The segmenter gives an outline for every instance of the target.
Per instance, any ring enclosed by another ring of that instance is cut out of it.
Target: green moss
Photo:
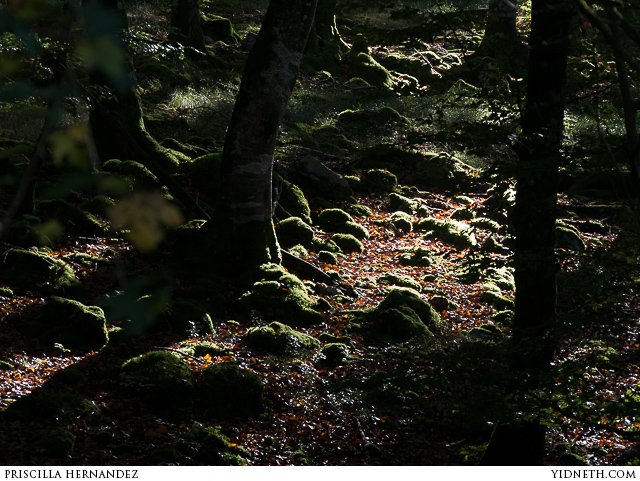
[[[226,362],[211,365],[203,371],[198,387],[198,392],[201,398],[206,404],[207,410],[216,417],[256,417],[261,415],[265,409],[263,393],[264,387],[260,376],[249,370],[241,367],[234,363]]]
[[[501,228],[499,223],[491,219],[484,217],[480,217],[474,219],[469,222],[469,225],[475,228],[484,229],[494,233],[500,232]]]
[[[441,241],[452,245],[460,249],[469,248],[476,245],[475,237],[468,226],[459,222],[450,220],[446,221],[434,218],[428,218],[420,221],[415,225],[416,229],[426,231],[428,235],[433,237]]]
[[[164,330],[178,334],[188,336],[206,335],[214,333],[213,323],[207,307],[203,302],[193,299],[176,299],[171,304],[169,308],[159,316],[156,323],[153,327],[157,330]]]
[[[63,261],[34,250],[10,249],[0,255],[0,282],[13,286],[28,289],[39,289],[47,291],[63,291],[70,290],[79,286],[79,280],[69,265]]]
[[[458,309],[459,305],[449,299],[445,296],[441,295],[437,295],[430,298],[429,303],[438,311],[446,311]]]
[[[229,19],[220,16],[212,15],[202,15],[202,28],[204,35],[214,41],[220,41],[229,44],[240,42],[240,37],[235,31],[233,25]]]
[[[10,298],[14,297],[14,293],[13,290],[7,287],[0,287],[0,297]]]
[[[332,208],[321,211],[317,218],[317,223],[319,227],[328,232],[334,232],[349,222],[354,222],[353,218],[348,213],[341,209]]]
[[[470,208],[464,207],[463,208],[457,209],[452,213],[450,217],[455,220],[463,220],[468,221],[473,219],[476,215],[474,210]]]
[[[328,343],[323,347],[318,356],[318,363],[325,366],[334,367],[344,364],[347,360],[349,355],[349,348],[345,343]]]
[[[299,244],[290,248],[289,251],[291,254],[299,258],[303,259],[308,258],[309,254],[308,250],[303,246]]]
[[[560,221],[557,222],[555,230],[556,242],[556,247],[579,252],[583,252],[586,248],[586,245],[578,229],[571,225]]]
[[[16,246],[30,247],[33,246],[53,246],[63,233],[63,227],[57,220],[53,220],[43,223],[39,217],[31,215],[23,215],[10,223],[3,238],[8,242]]]
[[[398,182],[396,175],[386,170],[380,169],[370,169],[363,173],[361,179],[361,189],[363,193],[378,194],[389,193],[397,186]]]
[[[415,248],[407,252],[403,252],[400,256],[399,261],[400,265],[407,266],[426,267],[432,265],[434,261],[432,253],[428,250],[423,248]]]
[[[80,252],[72,253],[62,256],[62,259],[67,262],[74,263],[78,264],[84,267],[92,268],[96,268],[99,266],[103,266],[107,265],[111,263],[111,261],[107,259]]]
[[[403,307],[411,308],[418,316],[421,321],[429,328],[436,330],[442,328],[442,321],[440,317],[433,307],[424,299],[420,295],[416,290],[409,288],[399,287],[395,287],[390,289],[383,301],[372,311],[373,316],[377,312],[388,309],[395,309]]]
[[[396,193],[390,193],[389,196],[388,210],[392,212],[400,211],[408,214],[412,214],[416,211],[417,205],[416,201],[403,196]]]
[[[37,446],[44,452],[45,456],[50,456],[56,458],[69,458],[71,455],[75,446],[76,436],[64,429],[57,429],[48,432],[38,439]]]
[[[331,239],[335,244],[339,246],[342,251],[347,252],[363,252],[364,248],[363,244],[355,237],[350,234],[343,234],[340,233],[332,235]]]
[[[311,213],[308,202],[302,190],[298,186],[283,179],[282,183],[281,192],[278,201],[279,206],[286,211],[287,214],[294,217],[298,217],[308,224],[312,224],[311,217]]]
[[[185,411],[191,404],[194,384],[192,372],[180,354],[166,351],[152,351],[130,359],[123,363],[120,374],[120,384],[124,390],[140,395],[149,407],[156,412],[167,413]]]
[[[362,79],[372,86],[391,89],[395,86],[394,78],[390,71],[388,70],[367,53],[361,52],[354,55],[350,55],[349,60],[350,74],[354,77]]]
[[[419,282],[408,276],[400,274],[392,273],[386,273],[378,278],[378,283],[385,285],[389,285],[394,286],[411,288],[419,292],[420,292],[422,288]]]
[[[298,244],[305,246],[311,245],[314,235],[313,229],[299,217],[290,217],[278,223],[275,227],[276,234],[279,242],[284,248],[288,248]]]
[[[504,266],[506,267],[495,268],[497,267],[488,268],[486,272],[486,278],[488,282],[494,284],[501,290],[508,290],[515,291],[515,282],[513,272],[515,271],[511,268]]]
[[[208,341],[200,341],[196,342],[186,342],[181,344],[182,349],[187,353],[197,357],[203,357],[207,355],[214,356],[224,356],[230,354],[230,350],[216,343]]]
[[[188,443],[197,445],[196,460],[202,464],[222,466],[226,465],[233,466],[244,466],[248,464],[243,456],[249,455],[247,451],[230,442],[229,438],[223,434],[220,426],[206,426],[199,423],[195,422],[184,438]]]
[[[205,155],[209,152],[206,149],[193,145],[181,142],[173,138],[166,138],[160,143],[164,147],[169,148],[175,151],[178,151],[190,157],[196,157]]]
[[[81,205],[82,209],[95,215],[104,215],[107,209],[115,204],[114,200],[104,195],[97,195],[86,201]]]
[[[391,107],[385,106],[380,108],[369,110],[370,109],[354,110],[346,110],[338,114],[337,125],[341,127],[346,127],[356,129],[369,129],[387,124],[402,124],[406,125],[410,123],[409,119]]]
[[[74,300],[54,296],[49,299],[38,315],[26,320],[21,327],[28,333],[37,336],[39,340],[49,346],[58,343],[69,349],[82,352],[101,349],[108,341],[108,336],[105,317],[102,309],[95,306],[87,306]]]
[[[494,314],[491,318],[492,321],[499,324],[508,324],[512,323],[515,317],[515,314],[513,310],[504,310]]]
[[[97,219],[94,215],[79,208],[63,200],[44,201],[39,204],[38,209],[44,217],[53,219],[64,225],[65,230],[69,230],[79,233],[90,235],[102,235],[107,231],[106,224]]]
[[[319,252],[318,253],[318,260],[321,262],[328,264],[334,265],[338,263],[338,259],[336,255],[334,253],[327,251],[321,251]]]
[[[347,209],[350,214],[356,216],[369,217],[373,215],[373,211],[368,207],[362,204],[351,204]]]
[[[514,301],[510,298],[503,295],[499,287],[494,284],[489,283],[491,284],[487,284],[483,287],[483,291],[480,296],[480,300],[487,303],[493,307],[499,310],[514,310]]]
[[[98,407],[91,401],[74,393],[68,392],[56,392],[39,390],[20,398],[9,406],[6,411],[7,418],[22,419],[32,421],[47,421],[63,423],[74,421],[81,417],[93,415],[99,413]]]
[[[341,253],[342,251],[336,243],[329,239],[322,239],[315,237],[313,240],[313,248],[318,252],[323,250],[334,253]]]
[[[362,89],[373,88],[373,86],[368,82],[362,78],[358,77],[352,77],[346,82],[345,83],[345,87],[348,89]]]
[[[261,281],[254,283],[249,291],[245,292],[238,301],[238,305],[242,313],[246,315],[252,315],[252,313],[258,313],[266,319],[282,322],[288,325],[303,326],[322,321],[325,317],[316,310],[313,302],[309,297],[306,287],[302,281],[295,276],[284,271],[281,267],[274,264],[267,264],[261,267]]]
[[[248,330],[244,341],[254,350],[271,354],[279,354],[298,355],[313,350],[321,345],[316,339],[279,322],[273,322],[267,326],[255,327]]]
[[[413,231],[413,224],[410,215],[404,212],[397,211],[399,212],[395,212],[390,216],[389,221],[397,230],[403,233],[407,233]]]
[[[140,163],[132,160],[127,160],[111,159],[104,163],[102,167],[104,171],[128,177],[133,180],[133,187],[137,189],[143,189],[158,188],[160,185],[156,176],[146,167]]]
[[[427,326],[422,322],[419,315],[412,309],[406,306],[401,306],[396,308],[380,308],[376,310],[368,316],[369,323],[366,328],[369,334],[382,341],[389,342],[402,342],[417,338],[429,338],[433,336]]]
[[[350,234],[360,240],[367,239],[370,237],[369,231],[362,225],[352,221],[346,223],[337,229],[338,233]]]
[[[0,361],[0,371],[5,371],[14,370],[15,368],[15,366],[9,362],[5,361]]]

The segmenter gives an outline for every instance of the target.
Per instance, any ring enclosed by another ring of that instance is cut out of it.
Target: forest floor
[[[64,235],[45,255],[67,261],[83,284],[82,302],[104,306],[113,340],[103,350],[75,354],[60,346],[44,346],[19,330],[19,324],[48,299],[47,293],[6,285],[0,296],[0,391],[0,465],[100,464],[403,465],[478,464],[496,424],[510,418],[512,406],[508,357],[514,292],[512,234],[507,213],[514,200],[509,136],[517,127],[517,101],[507,100],[505,90],[473,87],[461,66],[466,53],[451,38],[446,21],[439,31],[412,44],[391,38],[383,47],[372,40],[371,54],[386,65],[426,68],[422,50],[434,53],[428,74],[419,79],[422,87],[409,95],[350,83],[349,72],[304,71],[284,121],[276,156],[284,168],[306,155],[315,155],[337,172],[362,179],[368,168],[361,163],[368,149],[391,144],[406,153],[443,152],[472,168],[471,182],[460,186],[424,186],[398,171],[399,184],[391,190],[413,202],[409,217],[414,229],[406,233],[393,224],[390,191],[379,194],[359,192],[344,200],[329,200],[308,194],[315,237],[325,240],[331,235],[317,227],[317,215],[327,208],[343,208],[369,233],[360,252],[342,253],[335,265],[321,261],[315,248],[307,245],[307,262],[340,280],[337,286],[306,282],[311,299],[329,301],[322,322],[296,328],[310,336],[346,342],[344,357],[337,365],[326,364],[319,348],[289,356],[263,354],[247,345],[247,331],[266,322],[260,318],[241,320],[229,306],[212,313],[214,333],[188,336],[156,332],[126,338],[117,334],[124,314],[114,315],[112,299],[124,299],[125,319],[144,298],[180,297],[208,274],[176,270],[173,246],[164,244],[157,253],[141,254],[117,232],[100,235]],[[546,463],[637,464],[640,396],[639,228],[632,200],[616,189],[589,190],[589,186],[560,193],[559,211],[567,242],[558,246],[558,348],[548,379],[526,404],[548,429]],[[144,2],[131,11],[136,58],[148,129],[158,139],[171,137],[209,151],[220,151],[247,49],[218,43],[211,50],[216,62],[175,63],[158,30],[159,16]],[[178,354],[197,381],[209,366],[231,361],[259,375],[265,387],[266,412],[250,419],[210,415],[194,404],[184,412],[156,412],[146,400],[123,388],[122,363],[138,355],[160,350]],[[377,307],[392,285],[409,286],[434,305],[444,323],[431,337],[388,343],[358,328],[355,312]],[[576,102],[568,114],[566,166],[574,166],[595,127],[587,121],[589,107]],[[385,38],[388,18],[373,10],[369,14],[351,13],[345,28],[347,38],[366,30],[373,39]],[[13,139],[34,138],[38,132],[26,133],[33,110],[42,114],[41,104],[14,113],[14,125],[2,125],[3,135]],[[457,234],[439,236],[417,227],[425,218],[463,229],[473,245],[456,244]],[[255,32],[260,11],[249,8],[240,13],[228,10],[242,37]],[[9,416],[12,404],[34,398],[29,417]],[[216,343],[218,351],[194,356],[188,346],[206,341]],[[33,393],[63,394],[59,405],[41,405]],[[472,44],[480,38],[473,23],[458,34]],[[170,78],[142,61],[151,58],[169,66]],[[182,172],[187,188],[197,191],[203,178],[188,178],[189,168]],[[355,121],[339,114],[349,109],[366,114]],[[401,40],[407,25],[398,19],[395,32]],[[202,298],[213,302],[219,295],[213,286]],[[424,254],[425,262],[406,262],[416,252]],[[585,171],[602,159],[586,158]],[[199,435],[209,425],[209,437]]]

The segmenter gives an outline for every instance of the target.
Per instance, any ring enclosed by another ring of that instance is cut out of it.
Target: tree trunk
[[[486,59],[492,59],[508,66],[514,72],[522,62],[524,47],[518,36],[516,22],[518,10],[518,0],[490,0],[488,10],[485,30],[483,39],[474,57],[476,57],[483,65]]]
[[[324,68],[332,70],[340,64],[343,54],[349,50],[349,46],[345,43],[340,34],[336,22],[337,0],[318,0],[315,18],[309,37],[306,49],[306,54],[305,63],[309,63],[314,68],[320,69]]]
[[[159,179],[192,215],[202,218],[209,217],[180,185],[172,175],[179,169],[179,160],[174,152],[161,146],[146,130],[139,96],[136,90],[136,80],[133,66],[124,41],[124,35],[128,27],[126,13],[118,0],[84,0],[83,6],[97,9],[90,18],[108,15],[112,17],[113,22],[104,22],[104,25],[115,25],[111,30],[100,31],[105,27],[95,28],[99,32],[95,40],[103,41],[105,37],[116,44],[122,53],[119,63],[112,62],[107,69],[94,68],[90,75],[92,97],[89,121],[98,156],[101,162],[114,158],[135,160],[144,165],[156,175]]]
[[[272,169],[276,140],[284,110],[293,90],[314,16],[317,0],[271,0],[258,37],[247,61],[240,88],[224,144],[221,172],[221,191],[212,222],[217,267],[222,273],[231,274],[250,273],[261,264],[269,261],[280,262],[280,256],[272,221]]]
[[[514,218],[516,236],[515,253],[515,273],[516,291],[513,362],[516,369],[547,369],[553,356],[556,295],[555,231],[558,169],[564,121],[564,102],[570,22],[572,15],[570,0],[533,0],[527,99],[522,125],[524,139],[519,152],[520,161]]]
[[[192,47],[205,53],[205,43],[201,20],[200,0],[173,0],[172,3],[170,22],[171,29],[169,37],[170,40],[179,42],[186,46]]]

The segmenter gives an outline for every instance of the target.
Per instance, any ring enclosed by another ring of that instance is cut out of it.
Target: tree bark
[[[553,357],[556,293],[555,229],[559,159],[564,123],[564,98],[570,25],[572,10],[569,0],[533,0],[533,9],[526,107],[522,121],[523,139],[519,153],[519,170],[514,218],[516,236],[515,251],[515,270],[516,293],[514,332],[514,368],[547,369]]]
[[[276,139],[285,108],[294,87],[315,13],[317,0],[271,0],[255,45],[249,55],[225,140],[221,170],[221,191],[212,222],[217,255],[216,264],[220,271],[235,274],[250,272],[267,261],[281,262],[272,220],[272,170]]]
[[[332,70],[338,66],[342,60],[343,54],[349,50],[349,46],[345,43],[340,34],[336,22],[337,0],[318,0],[314,23],[313,23],[306,48],[306,58],[305,62],[310,62],[314,68],[324,68]]]
[[[179,42],[187,46],[195,48],[205,53],[206,50],[201,18],[200,0],[172,0],[172,4],[170,20],[171,31],[169,36],[170,40]]]
[[[489,55],[498,53],[504,50],[504,48],[511,48],[510,42],[515,42],[518,40],[516,23],[518,8],[518,0],[489,0],[486,26],[482,42],[479,49]]]

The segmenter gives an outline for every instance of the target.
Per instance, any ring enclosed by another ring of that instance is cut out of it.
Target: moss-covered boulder
[[[313,229],[304,221],[298,217],[290,217],[278,223],[275,227],[275,229],[279,244],[284,248],[288,248],[298,244],[305,246],[308,246],[312,244],[314,233]]]
[[[363,244],[354,236],[350,234],[334,234],[331,239],[342,251],[347,253],[354,252],[363,252],[364,248]]]
[[[328,167],[318,158],[311,156],[305,156],[295,161],[288,170],[287,177],[297,184],[307,195],[324,197],[325,199],[338,200],[346,199],[353,194],[348,182],[339,174]]]
[[[38,205],[38,210],[44,218],[52,219],[64,226],[65,231],[79,234],[92,235],[104,235],[107,231],[106,224],[90,213],[64,200],[57,200],[42,202]]]
[[[214,42],[220,41],[227,44],[233,44],[238,42],[242,39],[236,32],[231,21],[228,19],[220,16],[212,15],[202,15],[202,19],[201,22],[204,35]]]
[[[365,217],[369,217],[373,215],[373,211],[367,206],[362,204],[357,203],[355,204],[350,204],[347,208],[348,213],[351,215]],[[359,183],[359,177],[358,180]]]
[[[442,295],[435,295],[429,299],[429,303],[439,312],[444,311],[456,310],[459,306],[457,303]]]
[[[257,417],[264,413],[265,409],[263,381],[257,374],[234,363],[226,362],[211,365],[203,371],[198,384],[198,396],[205,404],[206,410],[216,417]]]
[[[309,254],[309,251],[303,246],[299,244],[298,244],[296,245],[295,245],[289,249],[289,253],[299,258],[304,259],[308,258]]]
[[[475,228],[487,230],[493,233],[498,233],[501,229],[501,225],[497,222],[493,220],[486,217],[479,217],[472,219],[469,223],[470,226]]]
[[[372,169],[365,171],[362,175],[360,185],[360,190],[365,193],[374,194],[379,194],[390,193],[398,184],[398,180],[395,174],[384,169]]]
[[[173,150],[181,152],[186,155],[193,158],[204,155],[208,153],[207,149],[205,149],[199,146],[188,143],[183,142],[171,137],[169,137],[164,139],[161,143],[162,146]]]
[[[421,321],[428,327],[433,330],[439,330],[442,326],[442,321],[440,317],[433,307],[414,289],[402,287],[392,287],[389,291],[384,299],[374,310],[381,311],[387,309],[397,309],[403,307],[409,307],[416,313]]]
[[[317,221],[318,226],[329,232],[335,232],[335,230],[348,222],[352,222],[354,221],[350,214],[341,209],[335,208],[328,209],[325,209],[318,214]]]
[[[171,303],[158,317],[154,323],[149,326],[152,330],[172,332],[177,334],[191,337],[208,335],[214,332],[213,323],[206,304],[196,299],[175,299]],[[149,298],[149,302],[155,302],[153,298]],[[143,308],[145,303],[143,298],[142,302]]]
[[[287,217],[298,217],[308,224],[312,224],[311,213],[308,201],[302,190],[298,186],[283,179],[281,183],[280,195],[278,199],[278,213],[282,212]]]
[[[571,225],[561,221],[558,221],[555,228],[556,243],[556,247],[579,252],[583,252],[586,248],[586,245],[578,229]]]
[[[421,320],[419,315],[410,307],[403,306],[394,308],[377,309],[368,315],[368,320],[367,333],[380,340],[388,342],[402,342],[417,338],[429,338],[433,336],[429,329]]]
[[[311,351],[320,346],[320,342],[314,338],[279,322],[273,322],[266,326],[255,327],[248,330],[244,340],[250,347],[256,351],[272,354],[281,354],[296,355]]]
[[[487,283],[482,287],[482,291],[480,295],[480,300],[487,303],[498,310],[513,310],[515,305],[513,299],[504,295],[499,287],[492,283]]]
[[[309,298],[307,288],[301,280],[292,274],[285,272],[282,267],[274,264],[267,264],[261,267],[261,280],[253,284],[251,288],[238,299],[238,306],[241,314],[249,317],[257,314],[262,318],[287,324],[293,326],[304,326],[322,321],[324,317],[316,308],[316,303]]]
[[[317,363],[321,366],[334,367],[345,364],[349,356],[349,346],[346,344],[337,342],[333,342],[325,345],[317,356]]]
[[[245,458],[249,453],[244,449],[231,442],[229,438],[223,434],[220,426],[208,426],[195,422],[183,439],[196,448],[195,459],[202,464],[220,466],[244,466],[248,464]]]
[[[424,248],[414,248],[400,254],[399,263],[404,266],[423,267],[427,267],[431,265],[435,262],[433,255],[430,251]]]
[[[44,344],[48,346],[60,344],[69,349],[83,352],[101,349],[108,341],[108,335],[104,311],[98,306],[87,306],[75,300],[52,296],[36,314],[25,319],[21,327],[25,333],[35,336]]]
[[[80,283],[74,272],[68,264],[63,261],[36,250],[28,250],[13,248],[0,255],[0,281],[14,287],[55,292],[68,291],[78,287]]]
[[[323,250],[323,251],[318,252],[318,260],[323,263],[334,265],[338,263],[338,257],[332,252]]]
[[[56,242],[63,234],[63,228],[60,222],[54,219],[47,221],[42,221],[39,217],[29,214],[25,214],[13,220],[8,226],[3,237],[4,240],[16,246],[28,247],[37,246],[35,247],[53,246]]]
[[[411,288],[419,292],[422,290],[420,283],[408,276],[391,272],[383,275],[378,278],[378,284],[386,285]]]
[[[485,273],[487,282],[494,284],[501,290],[515,291],[514,269],[509,267],[504,266],[499,268],[495,267],[488,268]]]
[[[219,344],[209,341],[198,341],[194,342],[185,342],[181,344],[181,349],[186,353],[196,357],[212,356],[224,356],[230,354],[231,352],[228,348],[224,347]]]
[[[388,209],[390,212],[394,212],[398,211],[407,213],[408,214],[412,214],[416,211],[418,204],[415,200],[409,198],[393,192],[389,196]]]
[[[44,456],[53,458],[62,459],[70,457],[74,449],[76,438],[72,433],[65,429],[55,429],[48,432],[38,439],[37,448],[42,451]]]
[[[59,392],[53,391],[38,390],[20,398],[9,406],[5,412],[7,417],[11,419],[22,419],[32,421],[41,421],[65,423],[74,421],[79,418],[98,414],[100,412],[98,407],[91,401],[75,393],[63,391]]]
[[[143,401],[155,412],[164,413],[177,413],[184,412],[191,406],[194,384],[193,375],[188,365],[179,353],[158,350],[149,352],[130,359],[123,363],[120,372],[120,385],[126,391],[140,396]]]
[[[455,220],[464,221],[468,221],[473,220],[476,214],[475,210],[470,208],[464,207],[457,209],[451,213],[451,219]]]
[[[401,233],[407,233],[413,231],[413,223],[410,215],[404,212],[399,211],[394,213],[389,217],[389,222],[395,229]]]
[[[15,294],[14,294],[13,290],[7,287],[0,287],[0,297],[3,298],[13,298]]]
[[[324,250],[335,254],[340,253],[343,251],[341,249],[336,243],[329,239],[322,239],[314,236],[313,243],[313,247],[315,251],[319,252]]]
[[[383,125],[396,124],[406,125],[410,123],[409,119],[391,107],[385,106],[377,109],[346,110],[338,114],[337,125],[342,128],[357,130],[368,130],[372,128],[378,128]]]
[[[457,221],[451,220],[446,221],[435,218],[427,218],[416,223],[414,227],[418,230],[425,231],[429,237],[433,237],[443,242],[458,248],[463,249],[472,247],[476,245],[476,240],[472,231],[467,225]]]
[[[156,176],[146,167],[140,163],[132,160],[127,160],[111,159],[104,163],[101,170],[127,177],[133,181],[132,186],[137,189],[157,189],[160,185]]]
[[[392,73],[378,62],[369,54],[365,52],[361,52],[354,55],[349,55],[349,71],[351,76],[362,79],[372,86],[390,89],[393,89],[395,85],[394,77]]]

